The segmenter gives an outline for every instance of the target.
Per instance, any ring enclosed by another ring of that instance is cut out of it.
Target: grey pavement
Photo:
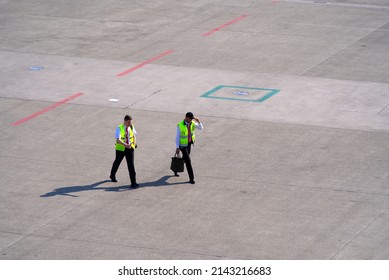
[[[385,0],[272,0],[128,1],[118,0],[96,1],[0,0],[0,144],[0,259],[320,259],[389,259],[389,2]],[[192,155],[196,184],[189,184],[186,172],[175,178],[170,170],[170,159],[176,150],[174,142],[176,125],[187,111],[193,111],[204,123],[204,130],[198,132]],[[119,168],[117,184],[108,179],[114,156],[114,130],[126,114],[132,114],[138,134],[138,148],[135,153],[136,168],[140,189],[130,189],[125,163]],[[122,77],[117,75],[134,67],[138,67]],[[77,93],[83,94],[70,100]]]

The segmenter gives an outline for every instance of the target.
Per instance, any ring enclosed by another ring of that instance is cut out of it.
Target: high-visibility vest
[[[180,130],[180,146],[186,147],[187,145],[188,147],[188,128],[185,122],[186,121],[180,121],[182,122],[178,123],[178,126]],[[195,141],[195,125],[193,121],[192,121],[190,125],[192,143],[196,142]]]
[[[125,143],[126,143],[126,128],[124,124],[120,124],[122,125],[119,125],[120,131],[120,140]],[[133,132],[132,126],[130,126],[128,130],[129,134],[129,140],[131,143],[131,148],[134,149],[135,149],[134,133]],[[125,146],[121,144],[116,143],[115,148],[119,151],[125,151]]]

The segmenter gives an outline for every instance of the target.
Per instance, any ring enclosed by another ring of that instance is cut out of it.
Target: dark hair
[[[186,117],[190,117],[188,118],[192,119],[194,118],[194,114],[191,112],[187,112],[186,115]]]
[[[124,118],[124,121],[132,120],[132,117],[130,115],[126,115]]]

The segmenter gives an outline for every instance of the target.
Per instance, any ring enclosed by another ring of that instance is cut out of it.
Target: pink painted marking
[[[249,15],[243,15],[239,17],[224,24],[206,33],[202,34],[202,36],[208,36],[228,26],[237,22],[238,21],[243,19],[247,17]]]
[[[84,94],[82,93],[77,93],[71,96],[44,109],[33,114],[18,121],[11,124],[11,126],[17,126],[40,115],[41,115],[51,110],[68,102]]]
[[[136,66],[118,74],[115,76],[123,76],[128,74],[148,64],[165,56],[173,52],[173,50],[169,50],[165,52],[144,62],[139,64]]]

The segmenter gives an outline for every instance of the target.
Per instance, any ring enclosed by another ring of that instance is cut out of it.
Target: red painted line
[[[116,75],[117,76],[123,76],[128,74],[148,64],[165,56],[173,52],[173,50],[169,50],[165,52],[144,62],[139,64],[138,65],[123,72]]]
[[[228,26],[237,22],[238,21],[243,19],[247,17],[249,15],[243,15],[239,17],[216,28],[206,33],[202,34],[202,36],[208,36]]]
[[[68,102],[84,94],[82,93],[78,93],[71,96],[44,109],[29,116],[11,124],[11,126],[17,126],[40,115],[41,115],[51,110]]]

